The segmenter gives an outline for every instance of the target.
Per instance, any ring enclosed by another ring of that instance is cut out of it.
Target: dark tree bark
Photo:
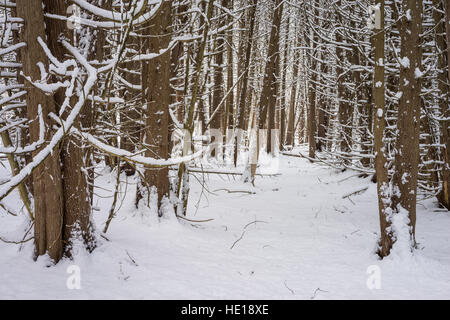
[[[55,150],[51,155],[44,160],[42,164],[33,171],[34,202],[35,222],[34,230],[35,252],[36,257],[48,253],[49,257],[56,262],[60,260],[63,254],[62,228],[64,211],[62,177],[59,158],[59,150]],[[48,59],[36,38],[46,39],[42,0],[16,0],[17,15],[24,20],[20,39],[28,44],[21,51],[21,56],[24,75],[28,76],[34,81],[41,79],[38,61],[48,68]],[[53,97],[46,95],[40,90],[26,82],[27,91],[26,99],[28,120],[30,118],[30,142],[38,141],[39,135],[39,106],[42,110],[42,114],[45,124],[45,139],[49,140],[52,134],[51,123],[48,116],[50,112],[57,113]],[[39,150],[32,154],[38,154]]]
[[[233,86],[234,79],[233,81],[234,74],[233,69],[233,46],[232,48],[233,40],[233,32],[234,31],[230,30],[227,37],[227,91],[228,95],[226,99],[225,113],[224,122],[225,123],[223,132],[224,134],[224,142],[226,146],[229,134],[231,137],[231,131],[234,126],[234,116],[233,118],[235,101],[234,97]],[[233,0],[224,0],[224,3],[231,12],[233,9]],[[233,17],[229,17],[229,22],[232,22]]]
[[[448,209],[450,209],[450,128],[449,130],[450,123],[449,119],[450,114],[448,106],[450,102],[450,92],[448,84],[450,81],[450,4],[446,1],[441,1],[445,7],[445,19],[444,17],[445,29],[440,23],[438,26],[438,32],[442,34],[445,30],[446,38],[446,44],[445,40],[437,35],[437,44],[440,50],[447,50],[447,78],[444,77],[443,74],[439,74],[440,79],[439,83],[440,87],[440,91],[444,94],[440,101],[440,108],[442,116],[445,120],[442,121],[441,131],[441,137],[442,141],[445,145],[445,149],[443,153],[444,159],[444,165],[441,173],[442,185],[442,191],[438,194],[438,199],[442,205]],[[440,66],[445,68],[445,59],[441,54],[440,59]],[[442,18],[442,16],[435,10],[434,14],[438,17]]]
[[[280,124],[279,128],[280,130],[279,135],[280,139],[279,144],[280,150],[284,149],[285,140],[286,122],[286,88],[287,68],[288,46],[289,35],[289,31],[290,19],[288,19],[285,28],[286,28],[285,32],[284,55],[282,66],[282,71],[283,73],[280,94],[281,94],[280,103]]]
[[[218,34],[216,40],[215,52],[217,52],[215,56],[215,60],[214,73],[213,77],[214,79],[214,86],[212,102],[211,115],[213,118],[211,119],[210,128],[216,130],[220,130],[222,125],[223,115],[223,105],[219,105],[222,101],[224,96],[224,80],[223,73],[224,69],[223,64],[224,59],[223,59],[225,48],[224,34]],[[217,156],[216,151],[218,151],[218,148],[222,141],[212,141],[217,147],[213,149],[211,155],[213,157]],[[221,19],[218,28],[224,27],[226,19]],[[221,5],[226,5],[223,0]]]
[[[375,63],[373,92],[375,113],[374,126],[374,142],[376,178],[377,182],[378,203],[380,226],[379,256],[383,257],[389,254],[390,249],[392,246],[392,237],[389,233],[390,220],[388,218],[386,209],[388,208],[390,201],[388,174],[386,166],[386,160],[384,140],[384,133],[386,124],[385,115],[386,111],[385,104],[385,74],[384,70],[385,50],[385,44],[384,23],[384,0],[376,0],[380,7],[381,18],[381,24],[380,29],[374,29]]]
[[[336,55],[339,60],[336,69],[338,77],[337,91],[338,97],[338,102],[339,106],[338,109],[339,125],[340,123],[341,152],[347,153],[351,151],[350,141],[352,129],[352,109],[349,103],[348,91],[345,85],[348,75],[344,74],[344,70],[342,66],[347,58],[347,53],[337,44],[336,51]],[[344,41],[341,29],[336,32],[336,42],[341,43]],[[337,1],[337,7],[341,7],[342,3],[341,0]],[[344,18],[340,17],[342,23],[343,19]]]
[[[148,78],[146,79],[148,87],[146,117],[146,131],[145,142],[147,149],[146,156],[155,158],[166,159],[169,157],[168,143],[168,124],[170,96],[170,51],[167,52],[149,61],[148,68]],[[161,9],[151,23],[148,29],[148,34],[153,36],[148,38],[148,52],[158,52],[162,49],[167,48],[170,42],[170,30],[172,18],[170,1],[164,1]],[[169,191],[169,186],[168,167],[161,168],[145,168],[145,184],[148,188],[148,202],[150,206],[150,197],[153,191],[157,193],[157,204],[158,215],[162,216],[163,212],[162,203],[164,197],[168,197]]]
[[[255,14],[258,0],[252,0],[250,9],[249,14],[250,23],[248,36],[248,40],[246,48],[245,59],[246,64],[244,68],[241,83],[240,89],[238,92],[239,102],[236,116],[235,129],[243,131],[245,130],[245,123],[244,118],[246,111],[246,100],[248,87],[248,83],[249,67],[251,56],[252,42],[254,30],[255,20]],[[234,151],[234,165],[237,166],[238,148],[240,141],[236,141]]]
[[[300,76],[299,71],[299,50],[296,50],[294,54],[293,73],[293,77],[294,77],[291,89],[290,103],[289,107],[288,122],[286,138],[286,146],[294,147],[295,138],[295,108],[297,96],[297,82]],[[296,44],[296,46],[302,43],[299,35]]]
[[[396,151],[394,163],[395,169],[393,179],[393,184],[392,207],[393,215],[400,214],[405,210],[409,219],[410,234],[411,246],[415,245],[416,202],[419,156],[419,140],[421,99],[420,95],[421,89],[421,78],[415,76],[417,70],[420,70],[422,57],[420,37],[422,20],[422,2],[413,0],[407,0],[402,2],[402,10],[405,14],[409,10],[410,15],[410,19],[407,18],[409,15],[404,15],[401,19],[399,31],[401,40],[401,47],[400,56],[403,58],[400,70],[400,91],[403,93],[399,100],[397,125],[398,131],[398,135],[396,143]]]
[[[278,85],[277,81],[279,68],[277,68],[279,57],[279,39],[281,19],[283,8],[283,4],[281,0],[275,0],[274,2],[275,8],[269,42],[268,55],[268,61],[266,64],[264,75],[263,84],[260,100],[259,125],[259,129],[267,128],[267,152],[272,153],[272,131],[275,127],[275,112],[276,98],[278,90]]]

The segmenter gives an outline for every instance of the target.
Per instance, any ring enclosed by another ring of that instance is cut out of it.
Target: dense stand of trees
[[[10,167],[10,176],[0,178],[0,202],[16,188],[33,225],[36,257],[47,253],[56,262],[65,255],[70,256],[72,241],[79,238],[89,251],[95,248],[95,234],[91,221],[96,166],[103,163],[117,173],[117,180],[110,214],[102,232],[107,231],[117,209],[120,175],[137,176],[136,206],[147,206],[156,215],[174,214],[181,218],[188,214],[189,175],[199,157],[215,158],[214,167],[243,167],[248,181],[254,183],[261,151],[276,158],[280,149],[285,154],[298,144],[308,143],[309,153],[303,157],[344,170],[351,169],[373,177],[378,186],[380,225],[379,256],[387,256],[396,242],[406,243],[412,250],[415,245],[416,201],[428,197],[435,197],[441,207],[450,208],[449,189],[450,170],[449,151],[450,6],[446,0],[158,0],[0,0],[1,61],[0,102],[0,162]]]

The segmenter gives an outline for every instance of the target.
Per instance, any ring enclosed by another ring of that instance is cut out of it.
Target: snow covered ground
[[[131,184],[117,217],[113,220],[106,236],[110,241],[100,238],[98,248],[90,255],[81,250],[76,251],[74,260],[64,260],[56,266],[48,267],[44,257],[33,263],[31,241],[22,246],[0,242],[0,299],[26,298],[64,299],[369,299],[450,299],[450,213],[437,210],[436,204],[432,199],[419,203],[416,233],[420,248],[412,255],[398,250],[381,262],[374,253],[379,227],[375,184],[371,183],[369,178],[358,178],[355,172],[347,171],[343,173],[299,158],[281,156],[279,177],[257,177],[255,188],[228,177],[209,175],[205,180],[208,191],[201,188],[202,175],[197,175],[199,182],[193,177],[188,218],[197,220],[215,219],[209,222],[193,223],[179,221],[174,217],[166,217],[159,221],[154,214],[133,208],[135,185]],[[98,231],[102,230],[112,198],[101,198],[113,189],[115,177],[113,173],[108,173],[97,182],[103,188],[96,188],[95,205],[101,210],[93,212]],[[0,209],[0,237],[10,240],[21,240],[26,227],[24,215],[13,217]],[[81,289],[68,289],[66,284],[72,264],[79,267],[81,278]],[[14,192],[4,201],[8,206],[17,209],[18,195]],[[342,196],[368,186],[367,192],[345,198]],[[378,278],[380,289],[376,288]]]

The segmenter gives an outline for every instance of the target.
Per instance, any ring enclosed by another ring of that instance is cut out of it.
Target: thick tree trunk
[[[402,62],[400,70],[400,91],[403,94],[399,100],[397,125],[398,133],[395,158],[394,162],[395,168],[393,179],[393,187],[392,206],[393,216],[406,214],[409,220],[408,225],[410,227],[409,235],[412,247],[415,242],[416,204],[419,152],[420,111],[421,105],[421,78],[415,76],[420,69],[422,56],[420,38],[422,19],[422,2],[414,0],[407,0],[402,2],[402,8],[404,13],[409,12],[409,15],[404,15],[401,20],[400,27],[401,48],[400,55]],[[397,241],[402,235],[397,235]]]
[[[445,31],[446,35],[446,45],[443,38],[437,35],[437,44],[442,51],[447,50],[447,78],[444,77],[443,74],[439,74],[441,81],[439,81],[440,91],[443,95],[440,101],[440,108],[442,116],[445,120],[442,121],[441,137],[442,141],[445,145],[445,149],[443,153],[444,163],[441,174],[442,184],[442,191],[439,193],[438,198],[441,204],[445,207],[450,210],[450,128],[449,130],[450,122],[448,119],[450,115],[449,109],[450,99],[450,91],[448,85],[450,81],[450,3],[443,1],[445,8],[445,17],[444,21],[445,25],[445,30],[440,23],[438,30],[442,32]],[[443,56],[439,57],[441,67],[445,68],[445,60]],[[438,17],[443,17],[435,10],[434,14]]]
[[[63,231],[64,253],[69,256],[71,255],[71,245],[74,237],[78,237],[82,239],[89,250],[92,250],[95,246],[92,233],[90,193],[88,183],[88,176],[85,169],[84,152],[81,140],[77,136],[69,135],[62,144],[61,158],[64,210]],[[67,30],[65,21],[45,18],[47,40],[52,54],[60,61],[64,61],[66,52],[60,43],[60,39],[63,35],[67,39],[72,39],[73,35],[71,31]],[[46,13],[62,15],[67,12],[67,3],[63,0],[44,0],[45,8]],[[58,112],[66,97],[63,91],[59,90],[54,95],[56,110]],[[84,108],[79,119],[80,121],[84,113],[89,108]],[[75,126],[80,127],[79,121]]]
[[[374,29],[375,61],[374,82],[373,89],[374,105],[375,109],[374,130],[374,135],[375,163],[377,186],[380,227],[379,255],[383,257],[389,254],[390,249],[392,246],[392,235],[389,234],[388,228],[390,225],[386,210],[388,208],[390,200],[388,174],[386,166],[386,160],[384,138],[384,134],[386,123],[385,116],[386,112],[385,103],[385,79],[384,66],[385,56],[384,51],[385,47],[384,22],[384,0],[377,0],[377,3],[380,7],[381,17],[381,24],[380,29]]]
[[[145,143],[147,148],[146,156],[155,158],[166,159],[169,157],[168,143],[168,125],[170,94],[170,51],[165,53],[149,61],[147,83],[148,87],[147,98]],[[152,36],[148,38],[148,48],[149,52],[158,52],[163,49],[167,48],[170,42],[170,30],[172,17],[171,12],[171,1],[164,1],[161,9],[153,20],[147,32]],[[161,168],[145,168],[145,183],[148,188],[148,204],[157,206],[158,215],[162,217],[163,211],[163,199],[169,195],[169,186],[168,167]],[[156,203],[151,203],[151,196],[156,193],[157,199]]]
[[[35,218],[34,235],[36,256],[48,254],[50,258],[57,262],[61,259],[63,252],[62,232],[64,207],[63,202],[63,193],[62,178],[58,150],[56,150],[44,160],[42,164],[33,171],[34,205]],[[21,56],[24,75],[35,81],[41,79],[38,63],[43,63],[47,68],[48,59],[36,38],[46,39],[42,0],[16,0],[17,15],[24,20],[21,36],[21,40],[27,43],[27,47],[21,49]],[[31,121],[30,126],[30,142],[38,141],[39,135],[39,109],[41,109],[45,125],[45,139],[49,140],[52,134],[51,123],[48,116],[50,112],[56,113],[53,97],[45,94],[37,88],[26,82],[27,92],[26,100],[28,117]],[[32,154],[36,155],[38,151]]]

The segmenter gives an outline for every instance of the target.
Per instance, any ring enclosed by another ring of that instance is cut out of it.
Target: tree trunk
[[[380,6],[381,20],[381,24],[380,29],[374,29],[375,61],[374,81],[373,90],[374,104],[376,113],[374,121],[374,135],[375,163],[378,198],[378,204],[380,224],[380,228],[379,255],[382,257],[387,256],[392,246],[392,237],[389,233],[388,228],[390,225],[386,210],[388,208],[390,200],[388,174],[386,166],[386,160],[384,140],[384,133],[386,124],[385,117],[386,112],[385,103],[385,82],[384,63],[385,59],[384,50],[385,46],[384,23],[384,0],[377,0],[376,4]]]
[[[293,69],[293,77],[291,91],[289,111],[288,118],[288,124],[286,138],[286,146],[290,146],[291,148],[294,146],[295,138],[294,140],[295,135],[294,131],[295,127],[295,109],[297,94],[297,88],[298,80],[300,76],[299,71],[299,50],[297,49],[294,54]],[[296,46],[301,43],[300,35],[296,42]]]
[[[408,219],[409,233],[409,238],[411,249],[415,243],[416,201],[418,172],[419,152],[419,140],[421,99],[420,95],[421,89],[421,82],[420,77],[414,76],[421,67],[421,60],[422,56],[420,38],[422,18],[422,2],[414,0],[407,0],[402,2],[403,13],[409,12],[409,15],[405,15],[401,18],[400,29],[401,47],[400,56],[402,60],[402,64],[400,70],[400,91],[402,95],[399,100],[397,125],[398,135],[396,143],[396,151],[394,163],[395,169],[393,178],[392,215],[393,220],[395,215],[401,215],[406,214]],[[402,235],[396,234],[397,242]],[[402,230],[396,230],[399,234]]]
[[[233,69],[233,46],[232,48],[233,40],[233,32],[234,31],[230,30],[227,39],[227,91],[228,95],[226,100],[225,115],[224,121],[226,125],[224,127],[224,140],[226,146],[228,143],[229,137],[231,137],[232,130],[234,126],[233,120],[234,102],[234,90],[232,89],[234,80],[233,77],[234,74]],[[228,6],[226,6],[231,12],[233,9],[233,0],[224,0],[224,3]],[[228,21],[231,22],[233,18],[231,16]]]
[[[69,256],[71,255],[71,248],[74,238],[80,237],[90,252],[95,246],[92,230],[90,194],[88,184],[88,176],[85,169],[83,143],[76,135],[68,135],[62,145],[61,156],[64,210],[63,231],[64,253]],[[73,39],[73,33],[66,28],[66,23],[61,20],[51,19],[45,18],[47,40],[51,53],[60,61],[64,61],[66,52],[59,41],[62,35],[67,39]],[[45,8],[45,13],[64,15],[67,11],[66,1],[62,0],[44,0]],[[57,90],[54,95],[56,110],[58,112],[65,99],[65,93],[61,90]],[[84,108],[75,126],[80,128],[80,121],[85,111],[89,108]],[[74,96],[70,101],[74,101]]]
[[[442,123],[441,130],[441,137],[442,141],[445,145],[445,149],[443,153],[444,162],[441,174],[442,184],[442,189],[438,196],[439,202],[445,207],[450,210],[450,128],[449,130],[450,122],[448,119],[450,115],[449,110],[450,96],[448,84],[450,81],[450,4],[445,1],[441,2],[445,5],[445,17],[444,21],[445,25],[446,40],[446,44],[445,46],[444,39],[440,38],[437,42],[440,50],[444,51],[446,46],[447,51],[447,79],[440,73],[441,82],[439,80],[440,90],[444,96],[441,98],[440,103],[441,116],[445,119],[440,122]],[[445,69],[445,59],[441,54],[440,60],[440,64],[443,68],[444,66],[443,73]],[[435,15],[441,16],[435,9]],[[444,31],[444,28],[440,27],[438,31]]]
[[[316,131],[317,127],[316,114],[316,102],[317,80],[317,72],[316,68],[318,63],[315,61],[318,55],[316,51],[317,44],[316,46],[317,38],[315,33],[310,40],[308,36],[307,38],[310,42],[311,51],[310,56],[310,64],[309,64],[311,76],[311,80],[308,85],[308,90],[309,102],[308,106],[307,127],[308,136],[309,144],[309,157],[314,159],[316,151]],[[313,1],[314,9],[314,23],[316,26],[319,22],[318,0]]]
[[[347,55],[342,48],[337,45],[336,50],[336,55],[339,60],[336,67],[338,79],[337,89],[338,99],[338,112],[340,132],[341,141],[340,145],[342,153],[346,153],[350,152],[351,148],[350,140],[351,136],[352,127],[351,114],[351,108],[349,102],[348,90],[345,85],[345,82],[348,78],[347,74],[344,73],[344,70],[341,64],[345,64],[346,57]],[[336,43],[343,43],[343,37],[341,33],[343,30],[341,29],[336,32]],[[338,7],[341,7],[341,0],[339,0],[337,4]],[[344,19],[341,17],[342,21]]]
[[[288,19],[285,28],[284,56],[282,66],[282,72],[283,72],[280,95],[281,93],[280,106],[280,123],[279,130],[280,128],[279,137],[280,137],[279,146],[280,150],[284,149],[285,140],[286,120],[286,89],[287,67],[288,48],[289,38],[289,33],[290,19]]]
[[[223,74],[224,68],[223,69],[224,43],[224,35],[218,34],[216,39],[216,43],[215,52],[217,52],[215,56],[214,77],[214,88],[213,93],[212,106],[211,111],[216,113],[211,120],[210,128],[214,130],[220,131],[222,122],[223,114],[223,105],[224,104],[220,105],[224,96],[223,84],[224,80]],[[215,144],[216,147],[213,147],[212,151],[211,156],[214,157],[218,156],[217,152],[222,141],[215,141],[210,141]],[[218,28],[224,27],[226,19],[221,19]],[[223,1],[220,2],[226,7],[226,3]],[[217,135],[213,131],[213,136]],[[211,116],[213,115],[211,112]]]
[[[166,159],[169,157],[168,142],[168,125],[170,94],[170,50],[150,60],[148,66],[148,73],[147,84],[148,88],[147,97],[146,122],[146,130],[145,142],[147,149],[145,156],[162,159]],[[172,6],[170,1],[164,1],[160,10],[149,26],[148,30],[148,34],[153,36],[148,38],[148,52],[154,53],[159,51],[168,47],[171,39],[170,32],[172,17],[171,11]],[[163,199],[168,198],[169,192],[169,180],[167,167],[160,168],[145,168],[145,184],[148,190],[147,199],[148,206],[156,205],[159,217],[163,215]],[[151,195],[157,195],[156,203],[151,201]]]
[[[277,80],[278,76],[278,70],[277,65],[279,58],[279,39],[281,18],[283,7],[282,0],[275,0],[275,8],[271,30],[268,51],[268,61],[266,64],[264,75],[263,84],[260,100],[260,108],[259,129],[263,129],[266,125],[266,121],[268,121],[267,126],[267,152],[272,154],[272,129],[274,129],[274,122],[276,99],[278,88]]]
[[[239,94],[239,103],[236,115],[235,132],[238,131],[243,132],[245,129],[245,123],[244,118],[246,111],[246,101],[248,86],[248,80],[249,68],[251,57],[252,42],[254,30],[255,20],[255,14],[258,0],[252,0],[250,9],[249,14],[250,23],[248,36],[248,40],[246,48],[245,60],[245,64],[240,87]],[[237,161],[239,149],[238,148],[241,142],[239,139],[240,137],[238,133],[237,137],[234,150],[234,165],[237,166]]]
[[[47,253],[54,262],[58,262],[63,254],[62,228],[63,224],[63,193],[62,178],[59,157],[59,151],[55,150],[45,161],[33,171],[34,205],[35,218],[34,235],[36,257]],[[33,81],[41,79],[38,63],[42,63],[48,68],[48,58],[36,38],[46,39],[42,0],[16,0],[17,15],[24,20],[21,36],[21,40],[27,43],[27,47],[21,49],[21,56],[24,76],[29,76]],[[56,113],[53,97],[45,94],[37,88],[26,82],[27,90],[26,100],[28,120],[30,118],[30,142],[38,141],[39,135],[39,109],[41,109],[45,125],[45,137],[48,142],[52,135],[51,123],[48,116],[50,112]],[[34,157],[40,150],[33,152]]]

